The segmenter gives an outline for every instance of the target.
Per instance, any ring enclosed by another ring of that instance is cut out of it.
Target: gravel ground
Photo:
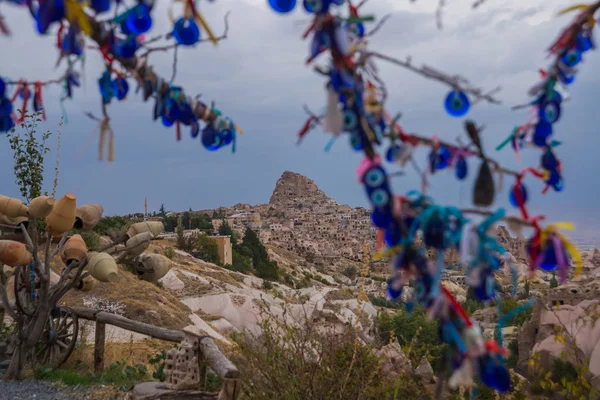
[[[98,388],[88,387],[71,387],[57,386],[47,382],[30,380],[26,380],[18,382],[6,382],[0,381],[0,400],[91,400],[98,398],[92,394]]]

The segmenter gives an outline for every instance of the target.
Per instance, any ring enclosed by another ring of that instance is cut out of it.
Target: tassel
[[[109,118],[105,117],[100,123],[100,130],[99,153],[99,161],[103,161],[104,155],[104,146],[108,135],[108,153],[107,162],[114,162],[114,132],[111,127]]]
[[[35,111],[37,111],[41,110],[42,112],[42,118],[45,122],[46,119],[45,108],[43,104],[42,93],[42,85],[40,81],[36,81],[38,82],[35,82],[34,91],[34,107]]]
[[[327,133],[331,133],[335,136],[339,136],[343,130],[343,115],[338,105],[338,96],[334,90],[328,88],[327,101],[327,106],[325,114],[323,118],[323,132]]]
[[[181,122],[177,121],[176,126],[176,139],[178,142],[182,140],[181,127],[180,123]]]
[[[334,144],[336,142],[337,138],[335,135],[334,137],[332,137],[325,147],[325,152],[329,152]]]

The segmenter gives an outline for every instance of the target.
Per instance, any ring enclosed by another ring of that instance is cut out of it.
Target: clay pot
[[[32,257],[31,253],[27,250],[24,244],[15,241],[5,240],[0,240],[0,262],[6,265],[13,267],[24,265],[28,265],[32,261]]]
[[[53,209],[55,202],[53,198],[46,196],[40,196],[35,198],[30,202],[29,207],[29,216],[33,218],[45,218],[50,214]]]
[[[46,218],[46,230],[53,236],[60,236],[66,232],[70,231],[73,227],[75,223],[76,213],[76,196],[72,194],[68,193],[56,202],[52,211]]]
[[[168,273],[172,266],[171,260],[161,254],[145,253],[138,258],[139,266],[138,274],[140,275],[140,279],[155,283],[156,282]]]
[[[50,270],[50,276],[49,283],[51,287],[55,285],[59,282],[61,276],[56,273],[52,270]]]
[[[15,227],[15,230],[20,230],[19,226],[22,222],[24,224],[27,229],[28,225],[28,222],[29,218],[27,217],[17,217],[11,218],[3,214],[0,214],[0,222],[1,224],[10,225]]]
[[[82,237],[78,234],[72,236],[68,239],[64,245],[61,256],[62,259],[65,264],[68,265],[73,261],[77,262],[82,260],[86,258],[88,251],[87,247]]]
[[[89,275],[80,280],[79,282],[75,287],[76,289],[83,292],[88,292],[92,290],[97,286],[99,281],[92,277],[92,276]]]
[[[3,270],[4,275],[6,279],[7,279],[14,275],[15,268],[11,267],[7,265],[4,265]]]
[[[143,232],[134,236],[125,243],[127,255],[132,257],[136,257],[140,255],[147,249],[149,245],[151,240],[155,236],[150,232]]]
[[[162,222],[158,221],[146,221],[140,222],[134,224],[130,226],[126,234],[131,238],[136,235],[140,233],[147,232],[151,232],[153,235],[153,237],[157,237],[161,233],[164,231],[164,226]]]
[[[20,200],[1,195],[0,196],[0,213],[5,215],[10,218],[21,217],[28,217],[28,207],[23,204]]]
[[[103,211],[103,207],[98,204],[90,204],[86,205],[83,205],[77,208],[76,213],[76,217],[75,228],[80,229],[85,232],[90,231],[98,224],[102,217]]]
[[[96,279],[102,282],[115,282],[118,278],[118,267],[113,257],[106,253],[90,252],[88,255],[88,263],[85,269]]]

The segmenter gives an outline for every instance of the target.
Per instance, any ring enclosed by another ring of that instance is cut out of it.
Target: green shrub
[[[91,232],[82,232],[81,235],[89,251],[95,251],[99,249],[100,243],[100,235],[93,231],[89,231]]]
[[[335,333],[334,328],[321,325],[317,328],[309,318],[297,325],[288,324],[277,319],[263,303],[261,310],[261,336],[241,333],[231,337],[239,344],[233,351],[232,359],[243,375],[242,398],[260,400],[285,399],[399,399],[426,399],[430,398],[413,374],[401,376],[396,380],[390,380],[383,377],[381,360],[376,356],[372,347],[360,344],[356,335],[356,331],[351,327],[342,333]]]
[[[172,247],[170,246],[164,249],[164,255],[168,258],[172,260],[174,258],[175,254],[175,249]]]

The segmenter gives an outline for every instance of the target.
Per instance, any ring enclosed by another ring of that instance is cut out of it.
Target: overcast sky
[[[83,116],[84,110],[99,114],[100,100],[96,83],[103,68],[100,56],[92,50],[87,51],[84,88],[77,90],[73,101],[67,101],[68,124],[62,130],[59,194],[73,191],[78,197],[78,203],[102,203],[108,215],[142,211],[146,195],[151,210],[157,210],[163,202],[168,210],[201,209],[241,203],[266,203],[277,179],[285,169],[304,174],[340,203],[367,206],[366,198],[353,172],[361,158],[350,149],[346,138],[339,140],[328,154],[323,149],[330,138],[319,131],[312,131],[300,147],[295,147],[296,133],[306,118],[301,105],[307,103],[317,112],[325,105],[324,80],[304,65],[309,43],[300,39],[310,17],[301,9],[286,17],[272,13],[265,0],[220,0],[210,4],[203,0],[201,9],[217,34],[223,30],[223,14],[231,10],[229,37],[216,48],[206,42],[194,49],[180,49],[175,84],[182,85],[189,94],[201,94],[204,101],[212,101],[245,130],[234,155],[229,147],[211,154],[184,129],[183,141],[175,142],[175,128],[166,128],[151,119],[153,105],[131,92],[126,101],[110,104],[109,111],[116,137],[116,162],[98,162],[98,136],[96,123]],[[511,111],[509,107],[528,101],[526,91],[539,80],[537,70],[548,65],[545,50],[572,16],[555,17],[557,11],[575,2],[562,0],[490,0],[474,12],[470,8],[471,0],[451,2],[444,11],[444,29],[440,32],[435,25],[435,1],[371,0],[363,12],[381,16],[391,12],[391,18],[371,42],[371,49],[402,59],[411,54],[414,64],[426,64],[449,73],[458,73],[485,89],[503,86],[499,96],[504,105],[477,104],[467,116],[486,126],[484,141],[490,155],[514,169],[538,163],[539,152],[529,150],[519,167],[510,149],[495,153],[494,147],[509,134],[513,126],[527,119],[527,110]],[[600,217],[598,167],[600,113],[596,112],[600,83],[594,76],[600,65],[600,54],[592,51],[586,58],[559,123],[555,127],[555,138],[565,142],[557,151],[564,164],[565,192],[540,195],[542,183],[527,179],[532,212],[547,213],[551,220],[576,220],[582,233],[594,230]],[[462,134],[463,121],[446,115],[441,104],[449,88],[394,66],[377,62],[390,93],[388,108],[391,113],[402,111],[402,126],[408,131],[453,140]],[[0,37],[0,75],[13,79],[44,80],[59,77],[63,70],[54,68],[57,57],[54,36],[37,36],[29,11],[2,3],[0,8],[13,32],[12,38]],[[459,184],[449,172],[432,178],[431,195],[441,203],[469,206],[471,182]],[[16,196],[10,147],[6,140],[0,147],[0,180],[4,194]],[[55,130],[61,115],[58,99],[62,88],[55,86],[44,92],[48,118],[43,128]],[[169,32],[168,2],[159,0],[153,14],[154,34]],[[172,54],[155,53],[149,58],[161,75],[171,77]],[[394,178],[394,188],[401,193],[418,187],[419,179],[410,168],[406,177]],[[52,183],[54,152],[47,158],[48,186]],[[496,206],[507,206],[507,188],[497,196]],[[425,165],[426,152],[416,153],[420,164]],[[477,162],[473,159],[469,165],[474,176]]]

